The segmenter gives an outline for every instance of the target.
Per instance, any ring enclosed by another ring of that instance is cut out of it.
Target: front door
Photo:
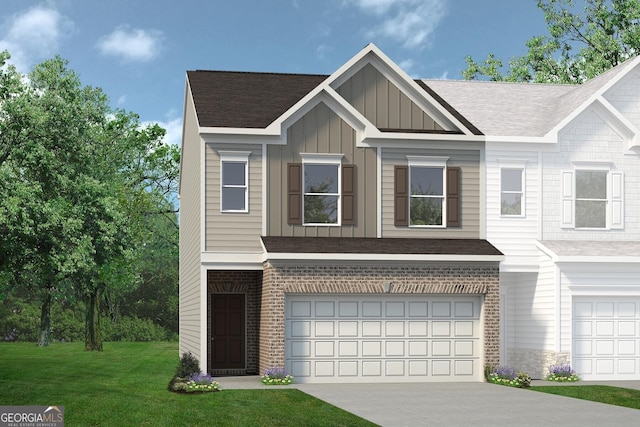
[[[211,369],[245,369],[245,296],[242,294],[212,294],[211,298],[212,316],[211,315],[212,323],[211,327],[212,335],[212,352]]]

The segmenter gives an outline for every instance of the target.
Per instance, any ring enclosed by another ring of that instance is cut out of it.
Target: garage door
[[[626,298],[597,298],[575,297],[573,303],[573,346],[572,359],[575,370],[586,380],[640,380],[640,297]]]
[[[376,295],[288,295],[286,299],[285,368],[300,382],[416,382],[439,381],[481,381],[481,361],[480,321],[481,301],[479,296],[460,297]]]

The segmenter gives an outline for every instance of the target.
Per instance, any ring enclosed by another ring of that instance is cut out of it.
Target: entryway
[[[226,369],[245,369],[245,294],[211,294],[211,336],[212,342],[211,365],[211,369],[217,370]]]

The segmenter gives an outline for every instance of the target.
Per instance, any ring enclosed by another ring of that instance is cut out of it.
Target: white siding
[[[627,150],[626,143],[601,117],[595,109],[588,109],[570,125],[560,133],[558,144],[554,151],[542,153],[542,168],[543,172],[542,195],[543,217],[542,226],[542,240],[638,240],[640,236],[640,170],[638,156],[625,154]],[[607,230],[577,230],[570,228],[562,228],[562,172],[573,170],[576,165],[588,168],[588,162],[610,164],[610,177],[617,173],[624,173],[624,180],[622,187],[624,192],[622,201],[624,217],[622,228]]]
[[[180,189],[180,232],[179,243],[180,247],[179,278],[179,321],[180,353],[190,352],[203,364],[201,351],[202,319],[200,295],[201,288],[200,277],[201,232],[200,173],[200,149],[202,143],[198,133],[194,106],[190,94],[190,90],[188,86],[186,99],[181,164]]]
[[[262,149],[261,145],[206,144],[205,152],[206,196],[206,251],[255,252],[262,250],[260,240],[262,229]],[[222,213],[220,207],[220,162],[218,151],[250,151],[249,162],[249,213]]]
[[[626,76],[603,96],[608,101],[628,119],[636,128],[640,128],[640,95],[640,76],[636,71]]]
[[[512,145],[505,149],[505,144],[492,144],[488,143],[486,153],[486,205],[487,239],[501,251],[505,254],[505,260],[500,268],[524,266],[535,266],[537,262],[537,250],[535,244],[538,232],[539,214],[539,180],[538,153],[534,151],[515,150]],[[524,189],[525,193],[524,208],[524,217],[501,217],[501,167],[508,167],[515,164],[521,164],[525,170]]]

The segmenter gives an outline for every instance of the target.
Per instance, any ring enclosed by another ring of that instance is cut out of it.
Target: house
[[[637,137],[640,126],[640,59],[633,59],[580,86],[432,80],[413,80],[374,45],[368,45],[330,76],[210,71],[187,71],[180,189],[181,211],[180,260],[180,352],[191,351],[212,374],[260,374],[270,367],[283,366],[301,382],[482,381],[484,365],[508,365],[541,379],[551,364],[568,362],[586,379],[640,379],[640,151]]]
[[[500,363],[500,262],[505,259],[501,252],[486,240],[484,178],[485,137],[482,132],[420,80],[413,80],[374,45],[369,45],[330,76],[210,71],[187,71],[180,187],[181,215],[180,252],[180,352],[190,351],[212,374],[258,374],[270,367],[285,367],[299,382],[482,381],[484,365]]]
[[[539,378],[546,375],[549,365],[569,362],[584,380],[640,380],[640,139],[640,56],[621,64],[598,77],[579,86],[472,82],[426,81],[428,85],[485,134],[486,208],[486,238],[506,255],[500,267],[501,321],[501,361]]]

